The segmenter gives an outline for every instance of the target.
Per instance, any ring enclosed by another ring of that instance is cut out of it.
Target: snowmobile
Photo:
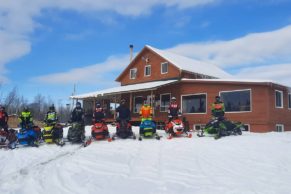
[[[203,137],[205,133],[211,135],[209,136],[214,136],[215,139],[218,139],[223,136],[236,135],[242,135],[242,130],[244,130],[244,125],[240,122],[235,122],[225,119],[227,118],[214,117],[210,122],[206,124],[205,128],[202,129],[197,132],[197,136],[199,137]]]
[[[173,137],[177,137],[182,136],[190,138],[192,137],[192,134],[187,131],[184,126],[183,122],[177,117],[178,118],[173,118],[171,121],[166,124],[165,129],[166,133],[168,133],[169,134],[168,139],[172,139]]]
[[[83,143],[85,140],[85,130],[83,124],[78,122],[73,122],[71,127],[69,127],[67,137],[68,141],[72,143]]]
[[[44,141],[46,143],[51,144],[49,143],[54,143],[58,145],[62,146],[66,143],[63,140],[63,129],[62,125],[59,124],[47,123],[43,130],[42,131],[42,138]]]
[[[31,124],[27,124],[21,128],[18,132],[17,135],[18,143],[21,145],[37,147],[39,146],[39,144],[41,137],[41,131],[39,127],[38,126],[34,126]]]
[[[121,120],[117,122],[116,127],[116,133],[112,136],[112,140],[115,140],[116,137],[123,139],[129,138],[136,139],[136,135],[135,134],[132,130],[132,128],[130,122],[127,120]]]
[[[103,140],[107,139],[108,142],[111,142],[112,140],[109,134],[108,128],[105,122],[103,121],[96,121],[96,122],[91,128],[91,137],[86,141],[84,145],[85,147],[90,144],[91,144],[92,141],[96,141]]]
[[[157,139],[158,140],[160,140],[160,136],[156,133],[156,127],[155,123],[151,120],[145,120],[141,122],[139,132],[139,138],[137,138],[141,141],[143,136],[143,138],[152,138],[153,138],[153,137]]]
[[[16,148],[17,137],[16,134],[17,131],[13,129],[9,129],[8,131],[5,131],[1,129],[0,132],[0,148],[5,148],[12,149]]]

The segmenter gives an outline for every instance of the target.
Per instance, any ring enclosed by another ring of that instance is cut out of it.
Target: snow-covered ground
[[[191,139],[187,138],[166,139],[165,135],[161,130],[159,133],[164,136],[160,141],[153,139],[140,141],[128,139],[124,140],[93,142],[90,146],[83,148],[78,145],[71,145],[67,143],[64,147],[53,145],[42,145],[38,148],[29,147],[12,150],[0,149],[0,194],[12,193],[19,194],[70,194],[75,193],[90,194],[94,193],[99,194],[127,194],[131,193],[138,194],[247,194],[291,194],[291,132],[261,134],[245,133],[241,136],[232,136],[215,140],[209,137],[199,138],[195,135]],[[87,126],[85,131],[89,137],[91,127]],[[109,131],[113,132],[115,128],[111,127]]]

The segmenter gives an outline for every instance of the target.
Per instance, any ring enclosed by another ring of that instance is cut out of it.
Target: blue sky
[[[138,52],[147,44],[157,48],[172,51],[190,57],[214,63],[226,71],[240,78],[273,80],[291,87],[291,0],[240,0],[141,0],[137,1],[129,0],[118,1],[114,0],[43,0],[34,1],[28,0],[0,0],[0,71],[1,93],[5,95],[9,91],[16,86],[20,94],[30,100],[39,93],[56,101],[68,102],[75,83],[78,94],[106,88],[118,85],[114,80],[129,62],[129,44],[134,44],[134,51]]]

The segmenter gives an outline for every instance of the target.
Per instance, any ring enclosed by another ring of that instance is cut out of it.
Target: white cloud
[[[274,31],[259,33],[255,33],[247,35],[243,37],[232,40],[226,41],[216,41],[200,43],[193,43],[181,44],[167,50],[169,50],[190,57],[210,62],[218,65],[221,67],[226,67],[243,66],[251,64],[264,64],[271,61],[291,61],[291,25]]]
[[[105,62],[80,68],[76,68],[71,70],[67,72],[58,73],[47,75],[37,77],[33,78],[32,79],[33,82],[38,82],[50,84],[64,84],[85,83],[89,83],[101,85],[104,84],[108,84],[108,75],[113,72],[115,71],[119,72],[121,71],[128,65],[129,61],[129,55],[125,55],[121,56],[113,56],[108,58]]]
[[[268,80],[272,80],[281,84],[287,85],[287,86],[291,87],[291,63],[286,63],[288,64],[280,64],[268,65],[253,67],[246,68],[242,68],[238,74],[235,76],[242,78],[261,79]]]
[[[176,6],[181,9],[209,4],[219,1],[217,0],[138,0],[140,1],[132,0],[108,0],[39,0],[35,1],[29,0],[0,0],[0,69],[5,69],[5,64],[11,61],[27,54],[30,52],[30,45],[29,36],[39,25],[35,20],[36,17],[41,15],[42,10],[53,8],[63,10],[71,10],[83,13],[103,11],[111,11],[122,15],[137,16],[150,13],[152,7],[159,5],[170,6]],[[2,78],[5,74],[5,72],[1,70],[0,75]],[[80,38],[80,36],[72,36],[68,38]]]

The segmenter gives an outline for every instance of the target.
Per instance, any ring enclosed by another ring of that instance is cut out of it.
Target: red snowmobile
[[[192,137],[192,134],[187,131],[184,126],[183,122],[177,117],[175,118],[174,118],[169,122],[166,124],[165,129],[166,133],[168,133],[169,134],[168,139],[171,139],[176,136],[176,137],[185,135],[183,136],[190,138]]]
[[[109,134],[108,128],[105,122],[106,121],[96,121],[96,122],[91,128],[91,137],[86,141],[84,145],[85,147],[90,144],[91,144],[92,141],[96,141],[108,139],[106,140],[111,143],[112,139]]]

